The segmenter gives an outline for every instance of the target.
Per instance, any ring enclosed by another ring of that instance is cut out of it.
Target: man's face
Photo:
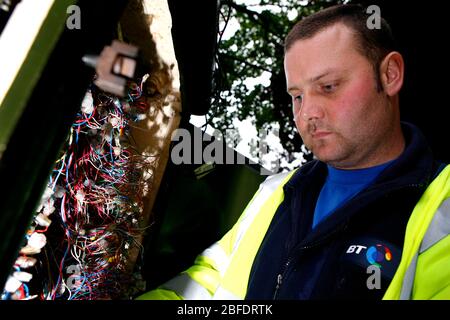
[[[395,126],[395,111],[384,92],[377,92],[377,86],[373,68],[369,61],[357,51],[356,41],[350,29],[343,24],[338,23],[320,32],[310,39],[298,40],[287,52],[284,60],[288,91],[293,100],[294,119],[298,130],[305,144],[318,159],[335,167],[346,169],[362,168],[374,165],[376,154],[385,151],[389,142],[388,138]]]

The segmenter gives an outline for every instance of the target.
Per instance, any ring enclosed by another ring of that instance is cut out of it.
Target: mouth
[[[331,134],[331,132],[321,131],[316,131],[312,133],[311,132],[311,137],[316,139],[323,138]]]

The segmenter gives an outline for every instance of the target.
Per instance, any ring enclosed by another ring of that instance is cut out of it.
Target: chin
[[[316,154],[314,154],[315,158],[316,158],[322,162],[326,163],[333,166],[336,165],[340,164],[339,157],[334,154],[320,153],[320,152]]]
[[[333,159],[332,158],[321,155],[314,154],[314,156],[316,159],[322,161],[320,162],[328,163],[333,161]]]
[[[311,151],[317,159],[323,162],[326,162],[335,159],[336,157],[332,151],[322,146],[323,147],[317,147],[317,146],[310,149]]]

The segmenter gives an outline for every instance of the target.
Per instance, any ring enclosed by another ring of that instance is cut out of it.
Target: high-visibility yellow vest
[[[269,177],[260,187],[233,228],[219,241],[211,246],[198,256],[193,266],[156,289],[142,295],[137,299],[244,299],[245,297],[252,264],[266,232],[278,207],[284,199],[283,185],[290,179],[294,171]],[[439,175],[429,186],[417,204],[408,222],[402,258],[397,271],[383,299],[437,299],[450,298],[450,164]]]
[[[400,299],[404,300],[415,299],[450,299],[450,165],[448,165],[427,188],[415,207],[408,221],[401,261],[392,281],[385,294],[383,299]]]

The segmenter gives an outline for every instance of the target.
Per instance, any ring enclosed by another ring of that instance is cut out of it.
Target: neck
[[[370,168],[376,166],[386,163],[397,158],[401,155],[405,148],[405,141],[403,133],[401,129],[400,122],[394,130],[391,130],[381,138],[385,142],[380,146],[367,151],[367,153],[361,155],[360,159],[355,159],[354,163],[342,163],[336,164],[330,163],[328,164],[332,166],[337,169],[349,170]]]

